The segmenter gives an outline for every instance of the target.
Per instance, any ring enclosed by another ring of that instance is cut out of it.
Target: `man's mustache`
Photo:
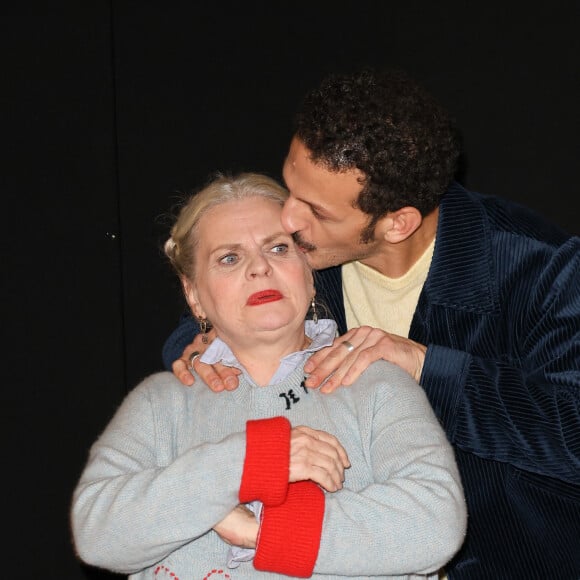
[[[316,249],[316,248],[317,247],[310,243],[305,241],[301,236],[299,232],[293,232],[292,237],[297,246],[298,246],[303,250],[308,251],[312,251]]]

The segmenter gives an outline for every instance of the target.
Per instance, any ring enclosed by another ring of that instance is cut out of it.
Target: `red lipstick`
[[[270,302],[281,300],[283,297],[279,291],[271,289],[267,289],[253,294],[249,297],[246,304],[251,306],[264,304]]]

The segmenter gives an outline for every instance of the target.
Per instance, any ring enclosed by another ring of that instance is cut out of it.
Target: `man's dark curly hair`
[[[424,217],[438,206],[440,197],[452,181],[456,171],[460,150],[460,138],[454,124],[447,113],[425,89],[403,72],[395,70],[376,72],[368,68],[351,75],[331,75],[324,79],[319,87],[306,95],[301,109],[296,116],[295,133],[311,152],[312,161],[336,172],[357,168],[365,174],[364,186],[357,203],[359,208],[370,216],[369,224],[363,233],[363,241],[369,241],[377,221],[388,212],[407,206],[416,207]]]

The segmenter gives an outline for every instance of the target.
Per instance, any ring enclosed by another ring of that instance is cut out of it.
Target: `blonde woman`
[[[466,509],[453,453],[419,385],[403,369],[383,361],[372,364],[356,382],[356,388],[340,389],[330,397],[304,387],[304,363],[310,354],[332,343],[336,333],[335,322],[325,319],[304,320],[315,298],[312,272],[279,221],[287,192],[270,178],[254,174],[218,178],[192,197],[181,210],[165,250],[181,281],[191,311],[203,324],[211,322],[217,336],[202,356],[203,362],[224,364],[239,369],[239,386],[235,391],[216,393],[206,388],[186,388],[168,371],[148,377],[130,393],[92,448],[72,501],[72,528],[78,556],[89,564],[128,574],[133,579],[171,578],[180,580],[312,577],[318,579],[436,577],[437,570],[453,556],[464,540]]]

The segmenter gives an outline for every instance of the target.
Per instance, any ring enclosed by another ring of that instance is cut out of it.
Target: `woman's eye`
[[[231,265],[235,264],[238,260],[238,256],[235,254],[227,254],[219,259],[219,263],[227,265]]]
[[[272,248],[272,252],[276,254],[283,254],[287,252],[288,250],[288,244],[277,244]]]

